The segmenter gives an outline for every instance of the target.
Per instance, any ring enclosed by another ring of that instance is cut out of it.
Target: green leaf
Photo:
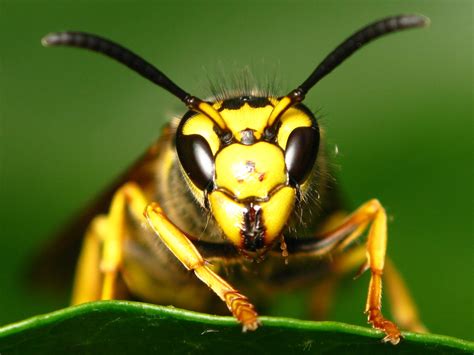
[[[397,346],[381,343],[382,333],[371,329],[335,322],[314,322],[280,318],[261,317],[263,325],[256,332],[242,333],[241,328],[233,318],[207,315],[173,308],[133,302],[117,301],[102,301],[68,308],[0,328],[0,351],[1,355],[12,354],[55,354],[85,353],[89,354],[154,353],[166,354],[171,353],[239,354],[268,353],[276,354],[311,353],[338,354],[389,354],[393,353],[412,354],[452,354],[473,353],[474,343],[440,335],[423,335],[406,332],[402,341]]]

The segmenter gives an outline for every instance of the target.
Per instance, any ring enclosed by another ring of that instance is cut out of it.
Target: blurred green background
[[[388,251],[403,274],[418,304],[423,319],[432,332],[474,339],[473,277],[474,267],[473,222],[473,81],[473,1],[220,1],[161,2],[141,1],[24,1],[2,0],[0,4],[0,85],[1,143],[0,188],[0,325],[66,306],[67,298],[31,290],[24,282],[25,267],[35,251],[82,206],[101,190],[157,138],[163,125],[171,115],[183,113],[183,108],[175,98],[110,60],[78,50],[40,47],[40,38],[48,32],[72,29],[94,32],[113,39],[135,50],[160,68],[185,89],[201,97],[209,94],[207,78],[250,65],[259,77],[278,72],[283,94],[302,82],[320,60],[353,31],[376,19],[397,13],[421,13],[431,18],[432,26],[426,29],[408,31],[387,37],[363,49],[320,83],[308,96],[305,102],[311,109],[321,109],[330,150],[339,149],[337,161],[339,181],[353,207],[373,197],[381,199],[391,217]],[[363,310],[368,279],[365,277],[340,290],[331,319],[364,325]]]

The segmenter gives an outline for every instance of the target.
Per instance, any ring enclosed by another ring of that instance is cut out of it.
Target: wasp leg
[[[370,225],[366,247],[366,261],[360,272],[370,268],[371,274],[365,311],[368,315],[368,320],[374,328],[384,331],[386,334],[384,341],[396,344],[400,341],[401,334],[397,326],[392,322],[384,318],[381,311],[382,281],[382,277],[385,259],[387,238],[387,218],[385,210],[378,200],[373,199],[363,205],[346,219],[339,227],[325,234],[326,239],[334,236],[347,235],[334,247],[333,251],[341,251],[352,242],[361,236],[368,226]]]
[[[386,257],[383,279],[386,285],[391,312],[398,325],[403,329],[409,330],[414,332],[423,333],[427,332],[427,330],[419,318],[417,308],[411,296],[405,283],[390,258]],[[317,310],[323,309],[325,312],[329,308],[332,295],[339,279],[352,272],[359,267],[366,259],[366,251],[364,246],[360,245],[336,257],[331,264],[332,275],[323,281],[322,287],[316,286],[313,290],[314,299],[317,299],[318,306],[312,306]],[[321,298],[323,302],[319,305]],[[314,315],[318,316],[318,312]]]
[[[332,301],[341,275],[335,270],[335,262],[330,263],[331,273],[325,277],[310,289],[310,313],[313,320],[324,320],[326,319],[333,302]],[[332,230],[340,225],[347,217],[347,213],[343,211],[338,211],[331,214],[324,223],[321,228],[321,235],[325,236],[327,232]],[[340,239],[339,239],[321,248],[318,247],[310,249],[317,250],[322,250],[315,253],[311,253],[313,256],[318,255],[324,255],[327,251],[336,246]]]
[[[313,287],[311,290],[310,302],[310,311],[314,320],[322,320],[327,319],[327,314],[332,305],[333,296],[335,292],[340,279],[356,269],[365,261],[366,253],[364,246],[357,246],[340,255],[335,256],[330,263],[330,273]]]
[[[401,276],[391,260],[387,257],[385,268],[384,279],[387,285],[387,292],[390,300],[391,312],[401,328],[420,333],[428,333],[427,329],[421,321],[418,314],[417,308]]]
[[[101,233],[106,222],[106,216],[97,216],[91,223],[87,229],[76,269],[71,304],[78,304],[100,299],[100,286],[101,280],[100,265]]]
[[[108,215],[95,217],[86,234],[85,241],[79,259],[74,285],[72,301],[73,304],[83,303],[88,301],[113,299],[117,297],[118,273],[122,263],[123,243],[125,236],[125,220],[127,213],[131,213],[136,219],[146,222],[143,213],[147,203],[145,198],[138,185],[131,183],[126,183],[114,194]]]
[[[258,315],[253,306],[245,296],[241,294],[212,270],[209,267],[194,245],[187,236],[166,217],[159,205],[155,203],[151,203],[146,208],[145,215],[150,225],[162,241],[168,248],[187,269],[194,271],[197,277],[215,292],[225,303],[234,316],[243,326],[243,331],[250,330],[254,330],[259,326]]]
[[[332,305],[332,301],[335,291],[337,285],[338,279],[337,275],[332,275],[325,278],[318,282],[316,286],[312,287],[310,291],[310,312],[312,319],[320,321],[321,320],[325,320]]]

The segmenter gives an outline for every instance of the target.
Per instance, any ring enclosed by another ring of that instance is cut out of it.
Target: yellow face
[[[245,252],[256,252],[260,255],[271,247],[281,234],[293,211],[301,184],[303,185],[314,165],[319,144],[319,131],[315,120],[309,111],[301,107],[291,107],[281,117],[276,127],[268,127],[268,119],[278,100],[270,98],[242,97],[213,103],[213,107],[225,123],[226,130],[217,128],[214,121],[202,113],[188,114],[183,119],[178,129],[176,145],[182,169],[192,192],[210,211],[225,235],[235,246]]]

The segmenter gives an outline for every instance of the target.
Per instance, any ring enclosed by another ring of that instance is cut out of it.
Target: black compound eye
[[[301,184],[306,180],[315,162],[318,153],[320,136],[319,135],[319,130],[313,127],[299,127],[292,131],[288,139],[285,152],[285,162],[291,181]]]
[[[194,184],[201,190],[209,189],[212,185],[214,170],[214,158],[210,146],[203,136],[195,134],[190,135],[178,135],[176,147],[179,159],[182,166],[187,175]]]

